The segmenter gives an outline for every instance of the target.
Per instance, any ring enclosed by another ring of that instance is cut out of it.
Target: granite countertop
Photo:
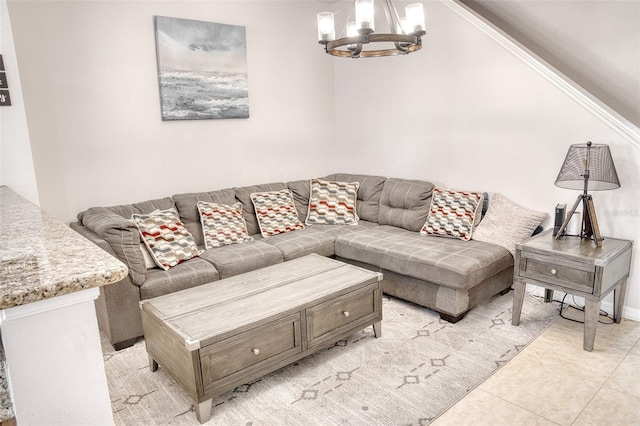
[[[36,206],[23,198],[6,186],[0,186],[0,309],[5,309],[87,289],[111,284],[122,280],[128,273],[127,267],[121,262]]]

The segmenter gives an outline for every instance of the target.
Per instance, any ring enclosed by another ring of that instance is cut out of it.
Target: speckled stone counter
[[[110,284],[122,280],[128,272],[125,265],[62,223],[52,217],[5,186],[0,186],[0,310],[86,289]]]
[[[13,308],[77,292],[118,282],[126,276],[128,271],[125,265],[54,218],[32,203],[23,198],[6,186],[0,186],[0,311],[7,312]],[[12,418],[14,414],[10,390],[6,372],[5,352],[0,346],[0,421]],[[12,372],[10,361],[8,367]]]

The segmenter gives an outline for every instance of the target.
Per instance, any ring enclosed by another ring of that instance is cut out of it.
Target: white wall
[[[6,0],[0,0],[0,53],[3,57],[12,105],[0,107],[0,185],[5,185],[10,187],[16,192],[33,203],[38,204],[38,193],[27,125],[13,37],[8,13]]]
[[[315,13],[330,8],[329,2],[217,1],[213,2],[99,1],[87,2],[31,1],[9,1],[41,205],[60,220],[71,221],[76,213],[90,206],[133,202],[182,192],[302,178],[338,171],[435,180],[454,187],[503,193],[526,207],[552,212],[558,202],[572,203],[578,194],[552,185],[569,145],[589,141],[610,144],[623,188],[593,195],[604,235],[640,241],[640,163],[639,150],[477,29],[437,1],[425,1],[428,19],[423,51],[405,57],[350,60],[328,58],[316,42]],[[250,119],[161,122],[160,118],[152,15],[160,15],[247,26]],[[625,314],[640,320],[640,266],[635,255]]]
[[[640,1],[580,0],[533,1],[529,0],[462,0],[467,5],[480,13],[561,71],[636,125],[640,125]]]
[[[22,81],[41,207],[62,221],[71,221],[78,212],[91,206],[127,203],[185,192],[211,190],[234,186],[305,178],[334,172],[333,65],[316,43],[315,15],[327,5],[319,2],[261,1],[143,1],[8,1]],[[246,26],[250,115],[249,119],[162,122],[160,113],[153,18],[158,15]]]
[[[619,190],[592,193],[603,235],[640,241],[640,150],[475,27],[440,2],[425,2],[427,14],[427,33],[422,51],[403,57],[335,61],[337,164],[338,170],[438,181],[455,188],[502,193],[523,206],[552,214],[556,203],[572,204],[579,193],[554,187],[554,182],[570,144],[591,141],[610,145],[622,186]],[[627,299],[625,315],[640,320],[640,266],[635,253]]]

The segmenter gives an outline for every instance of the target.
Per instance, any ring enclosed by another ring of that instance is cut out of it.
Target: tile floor
[[[559,317],[554,323],[518,355],[483,383],[432,423],[433,426],[494,425],[640,425],[640,323],[624,319],[620,324],[598,324],[594,350],[589,352],[583,350],[583,325]],[[570,309],[565,316],[579,318],[582,314]],[[609,318],[602,319],[610,323]]]

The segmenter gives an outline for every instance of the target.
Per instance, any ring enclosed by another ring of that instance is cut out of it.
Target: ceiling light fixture
[[[355,58],[364,57],[377,57],[407,54],[421,49],[422,45],[421,37],[426,34],[424,9],[422,3],[409,4],[405,8],[406,17],[400,18],[396,9],[391,0],[383,0],[382,2],[390,33],[374,34],[374,0],[354,0],[352,9],[347,20],[343,34],[341,38],[335,39],[334,13],[330,12],[322,12],[317,15],[319,43],[324,45],[326,53],[334,56]],[[363,49],[363,45],[374,46],[371,50]],[[355,21],[351,21],[353,10],[355,10]],[[388,43],[381,47],[380,43]]]

